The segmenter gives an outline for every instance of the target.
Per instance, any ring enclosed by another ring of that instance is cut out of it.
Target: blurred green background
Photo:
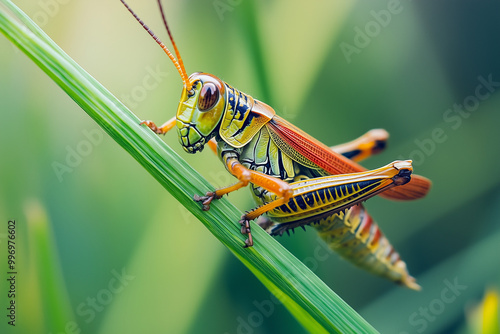
[[[386,128],[391,134],[389,149],[364,164],[371,169],[400,158],[413,159],[415,172],[433,179],[433,188],[427,199],[403,204],[374,198],[366,205],[423,287],[423,292],[409,291],[355,268],[332,253],[325,255],[322,243],[312,231],[278,239],[381,333],[472,333],[473,311],[488,287],[500,287],[500,197],[498,163],[500,112],[500,3],[496,1],[470,2],[463,1],[417,2],[412,1],[326,2],[224,0],[208,1],[164,1],[167,17],[188,71],[208,71],[245,92],[272,105],[278,113],[323,142],[332,145],[350,140],[373,128]],[[299,333],[304,331],[283,306],[274,303],[261,283],[124,151],[99,128],[68,96],[26,57],[1,36],[0,41],[0,175],[1,263],[5,273],[7,223],[10,218],[17,221],[18,269],[18,298],[17,325],[13,331],[2,314],[1,332],[24,333]],[[182,84],[171,62],[117,1],[40,0],[16,2],[70,55],[140,117],[161,123],[174,115]],[[214,155],[208,151],[191,156],[183,152],[173,132],[163,138],[216,187],[234,182]],[[155,1],[129,1],[133,9],[164,41],[168,42]],[[242,211],[254,206],[246,189],[229,196]],[[1,310],[6,304],[7,281],[0,280]]]

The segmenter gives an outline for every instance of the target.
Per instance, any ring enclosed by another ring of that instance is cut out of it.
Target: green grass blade
[[[296,318],[308,331],[316,333],[377,333],[371,326],[306,267],[277,242],[256,226],[254,228],[255,247],[248,249],[242,248],[244,238],[239,232],[238,222],[241,213],[225,198],[213,204],[208,212],[201,211],[199,205],[192,200],[193,194],[201,194],[213,189],[205,180],[159,138],[144,126],[139,126],[140,120],[119,101],[59,48],[27,17],[8,0],[0,0],[4,7],[0,7],[0,30],[44,71],[91,117],[121,146],[129,153],[163,186],[204,224],[214,236],[230,249],[283,303]],[[10,12],[5,11],[5,7],[9,8]]]
[[[256,76],[261,90],[261,99],[272,105],[274,101],[270,87],[268,75],[269,72],[266,69],[265,54],[258,30],[258,11],[256,7],[258,4],[253,1],[247,1],[242,4],[243,8],[237,12],[239,25],[243,32],[244,37],[248,46],[248,50],[252,50],[253,57],[251,58],[256,72]]]
[[[30,277],[37,280],[39,284],[39,289],[41,296],[41,308],[43,311],[47,329],[51,332],[55,333],[64,332],[68,323],[76,324],[62,274],[53,236],[51,230],[49,220],[43,207],[37,200],[26,204],[26,219],[28,235],[30,255]]]

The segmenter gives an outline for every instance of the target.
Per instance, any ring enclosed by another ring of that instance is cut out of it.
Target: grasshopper
[[[255,201],[259,206],[244,214],[239,222],[242,234],[247,235],[244,247],[253,247],[250,221],[260,218],[258,224],[272,235],[280,235],[292,229],[312,224],[330,247],[355,264],[367,270],[413,289],[420,289],[415,279],[409,275],[405,264],[360,203],[376,195],[391,199],[408,200],[420,198],[426,195],[431,185],[429,179],[413,174],[411,161],[395,161],[380,168],[368,171],[356,162],[382,150],[385,146],[388,135],[384,130],[373,130],[352,142],[333,147],[328,147],[277,115],[272,107],[240,91],[210,73],[197,72],[188,76],[166,20],[160,0],[158,2],[163,21],[175,52],[175,57],[169,50],[125,2],[121,0],[123,4],[141,25],[160,46],[175,65],[183,82],[183,88],[176,116],[159,126],[150,120],[141,122],[158,134],[165,134],[176,126],[179,140],[184,150],[189,153],[200,152],[207,145],[217,154],[227,171],[239,180],[236,184],[209,192],[202,196],[195,195],[194,200],[201,203],[203,211],[209,210],[211,202],[248,185]]]

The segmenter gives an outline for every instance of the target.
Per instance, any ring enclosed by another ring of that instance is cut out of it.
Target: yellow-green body
[[[378,186],[382,190],[385,182],[383,178],[369,177],[365,180],[359,181],[359,175],[349,184],[349,174],[345,175],[346,180],[344,184],[338,185],[338,178],[333,182],[330,174],[309,160],[287,147],[265,124],[277,117],[272,108],[212,76],[205,74],[195,74],[198,79],[193,80],[194,93],[190,96],[185,90],[177,114],[177,124],[180,141],[187,152],[193,153],[201,149],[208,140],[215,138],[219,157],[225,165],[229,159],[237,159],[244,167],[282,180],[293,185],[294,195],[287,203],[267,212],[267,218],[260,222],[271,235],[280,235],[293,228],[312,224],[331,248],[353,263],[371,272],[415,289],[419,287],[408,273],[404,263],[363,208],[350,209],[343,203],[351,203],[356,196],[362,197],[367,191],[375,191]],[[214,84],[219,88],[220,96],[209,113],[198,111],[197,105],[201,88],[206,81],[212,82],[217,80]],[[277,196],[260,186],[250,183],[251,192],[256,203],[260,206],[276,201]],[[352,156],[353,152],[340,152]]]

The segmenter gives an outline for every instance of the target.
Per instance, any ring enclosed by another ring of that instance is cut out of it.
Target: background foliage
[[[431,177],[435,186],[427,199],[412,203],[396,203],[374,198],[366,204],[424,289],[421,293],[410,292],[352,267],[334,254],[326,254],[314,232],[278,239],[381,332],[435,333],[467,331],[467,314],[482,298],[486,287],[500,285],[500,267],[495,257],[500,241],[500,178],[496,173],[500,118],[498,87],[469,112],[453,112],[454,104],[471,103],[482,78],[500,82],[500,52],[495,39],[500,31],[499,2],[400,2],[399,11],[380,24],[376,19],[393,1],[360,2],[349,5],[281,1],[263,2],[196,1],[164,2],[169,21],[189,72],[206,71],[215,74],[236,87],[273,105],[279,113],[322,141],[331,145],[352,139],[370,128],[383,127],[391,133],[390,148],[365,164],[374,168],[399,158],[413,158],[416,172]],[[66,305],[63,320],[53,316],[45,307],[35,306],[20,331],[47,334],[51,321],[76,322],[83,332],[110,333],[127,331],[236,333],[249,328],[259,333],[302,331],[301,327],[282,306],[273,303],[268,291],[210,235],[208,231],[91,121],[53,82],[5,39],[0,37],[0,96],[2,121],[0,135],[0,220],[45,221],[50,232],[48,250],[60,279],[58,305]],[[63,49],[141,117],[161,122],[175,113],[181,84],[173,66],[118,2],[41,0],[40,2],[16,1]],[[164,140],[217,187],[233,182],[210,151],[191,156],[182,152],[173,133]],[[46,282],[27,276],[19,282],[29,304],[42,305],[55,297],[45,290]],[[133,2],[129,3],[158,34],[165,36],[155,2]],[[26,272],[35,272],[37,244],[26,229],[19,229],[20,239],[26,241],[20,250]],[[247,191],[231,194],[231,201],[243,210],[254,206]],[[111,280],[124,270],[132,278],[118,291],[109,294]],[[442,296],[443,290],[456,281],[461,286],[452,302]],[[341,46],[358,42],[358,51],[347,57]],[[363,44],[356,31],[374,28]],[[56,173],[54,163],[67,166],[71,171]],[[0,231],[3,246],[5,229]]]

